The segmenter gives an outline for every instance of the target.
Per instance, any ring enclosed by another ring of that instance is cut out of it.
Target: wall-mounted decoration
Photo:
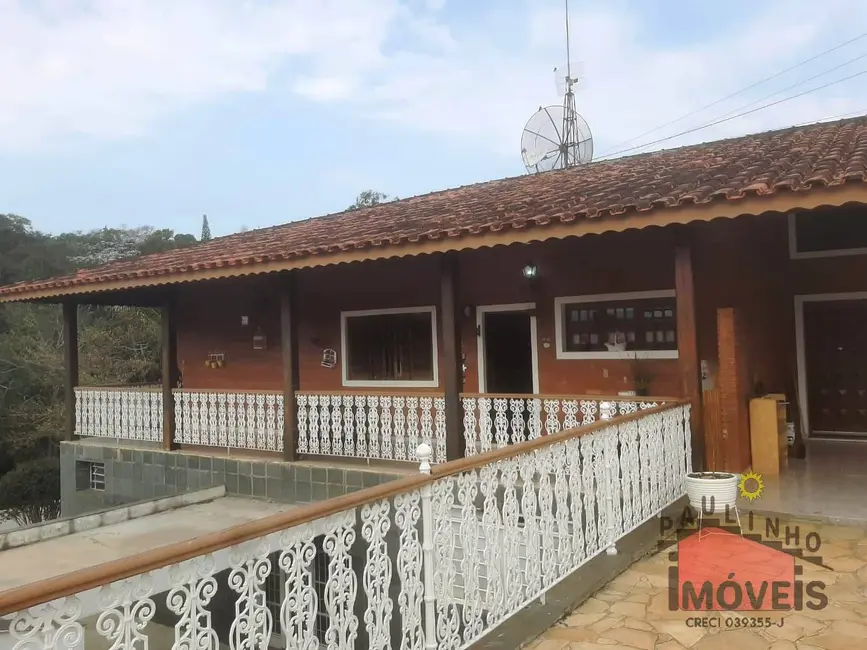
[[[542,338],[542,347],[546,349],[550,348],[551,346],[551,338],[547,336],[543,337]]]
[[[327,368],[334,368],[337,364],[337,354],[336,350],[328,348],[323,350],[322,355],[321,366]]]
[[[205,366],[212,369],[217,369],[225,367],[225,353],[209,353],[206,361]]]
[[[265,350],[267,347],[267,338],[263,331],[262,331],[261,327],[257,327],[253,337],[253,350]]]
[[[245,315],[241,315],[241,326],[248,326],[249,324],[249,316]]]

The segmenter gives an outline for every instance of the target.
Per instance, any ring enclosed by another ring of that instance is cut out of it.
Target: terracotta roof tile
[[[368,208],[324,216],[210,240],[190,248],[123,260],[63,277],[0,287],[0,296],[18,294],[23,298],[31,292],[88,284],[184,272],[193,269],[225,267],[308,257],[327,253],[462,236],[483,236],[487,232],[600,218],[635,211],[645,211],[788,191],[804,191],[817,186],[834,186],[849,182],[867,182],[867,116],[836,122],[797,127],[597,163],[573,169],[492,181],[428,194]]]

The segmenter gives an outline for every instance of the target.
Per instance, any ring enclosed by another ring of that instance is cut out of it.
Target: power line
[[[803,85],[818,78],[835,71],[859,60],[867,58],[867,53],[851,59],[843,63],[823,71],[813,76],[798,82],[764,97],[744,105],[738,107],[714,119],[720,119],[728,116],[734,113],[750,107],[795,88]]]
[[[613,148],[627,144],[645,136],[677,123],[687,118],[726,101],[743,93],[826,55],[844,47],[867,36],[867,31],[853,38],[830,49],[813,56],[785,69],[758,81],[750,85],[702,107],[694,110],[668,122],[627,140],[620,142],[612,147]],[[609,155],[604,153],[602,157]]]
[[[766,109],[800,97],[852,79],[862,75],[867,74],[867,70],[862,71],[851,75],[776,101],[768,104],[708,123],[681,132],[676,134],[640,145],[621,150],[602,156],[598,159],[607,158],[664,142],[726,122]]]
[[[863,107],[862,109],[840,114],[820,118],[792,125],[794,127],[804,126],[823,122],[836,120],[859,115],[867,115],[867,107]]]

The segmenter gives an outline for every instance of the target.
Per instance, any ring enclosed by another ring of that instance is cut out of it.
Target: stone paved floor
[[[823,541],[819,553],[828,569],[798,561],[798,565],[804,567],[803,581],[823,580],[829,605],[820,611],[762,612],[760,616],[770,615],[775,623],[782,619],[784,625],[761,629],[714,628],[706,629],[687,626],[687,619],[696,615],[692,612],[668,611],[668,571],[670,564],[667,552],[659,553],[638,562],[528,646],[529,650],[610,650],[614,648],[649,650],[852,650],[867,648],[867,529],[835,526],[793,520],[790,525],[799,524],[802,536],[811,531],[817,531]],[[720,614],[703,612],[715,618],[720,618]],[[722,612],[721,624],[730,613]]]

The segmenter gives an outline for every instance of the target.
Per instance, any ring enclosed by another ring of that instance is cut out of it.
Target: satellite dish
[[[529,174],[556,169],[564,169],[591,162],[593,154],[593,143],[591,131],[587,123],[576,111],[574,89],[583,84],[583,64],[571,62],[570,54],[568,0],[565,0],[566,18],[565,25],[567,62],[564,70],[554,69],[556,86],[559,94],[564,98],[561,106],[556,105],[540,108],[530,119],[525,126],[521,140],[521,150],[523,162]]]
[[[540,108],[528,121],[524,129],[521,141],[522,158],[528,173],[535,173],[557,169],[563,169],[589,163],[592,159],[593,151],[593,142],[591,132],[586,120],[567,106],[553,105]]]

